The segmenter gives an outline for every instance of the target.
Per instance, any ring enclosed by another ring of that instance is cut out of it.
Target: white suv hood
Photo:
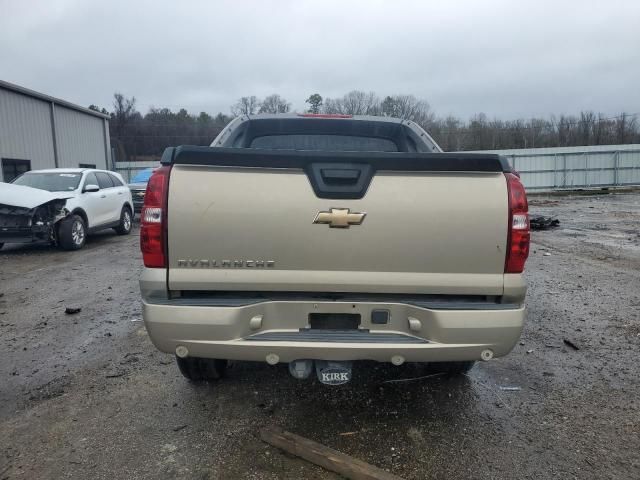
[[[0,204],[31,209],[53,200],[59,200],[72,198],[75,196],[74,192],[51,192],[30,187],[5,183],[0,183]]]

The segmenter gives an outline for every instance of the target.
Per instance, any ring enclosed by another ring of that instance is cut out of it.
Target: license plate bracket
[[[310,313],[308,318],[310,329],[335,330],[351,330],[358,329],[361,323],[361,314],[343,313]]]

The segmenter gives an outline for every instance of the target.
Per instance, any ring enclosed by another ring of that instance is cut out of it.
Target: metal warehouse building
[[[2,170],[0,180],[8,182],[25,171],[48,168],[75,168],[80,167],[108,169],[111,165],[111,154],[108,123],[109,116],[0,80],[0,161]]]

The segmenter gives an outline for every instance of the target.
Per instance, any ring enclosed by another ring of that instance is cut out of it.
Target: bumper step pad
[[[351,343],[384,343],[421,344],[430,343],[426,340],[421,338],[399,333],[372,333],[367,330],[339,330],[301,329],[300,331],[280,332],[268,332],[256,334],[247,337],[243,340],[252,341],[267,341],[312,342]]]

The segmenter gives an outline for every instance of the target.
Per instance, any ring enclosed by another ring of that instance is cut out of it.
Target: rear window
[[[322,134],[292,134],[288,135],[271,135],[252,138],[250,148],[265,149],[306,150],[335,151],[393,152],[397,152],[398,148],[395,142],[389,139],[372,137]]]

